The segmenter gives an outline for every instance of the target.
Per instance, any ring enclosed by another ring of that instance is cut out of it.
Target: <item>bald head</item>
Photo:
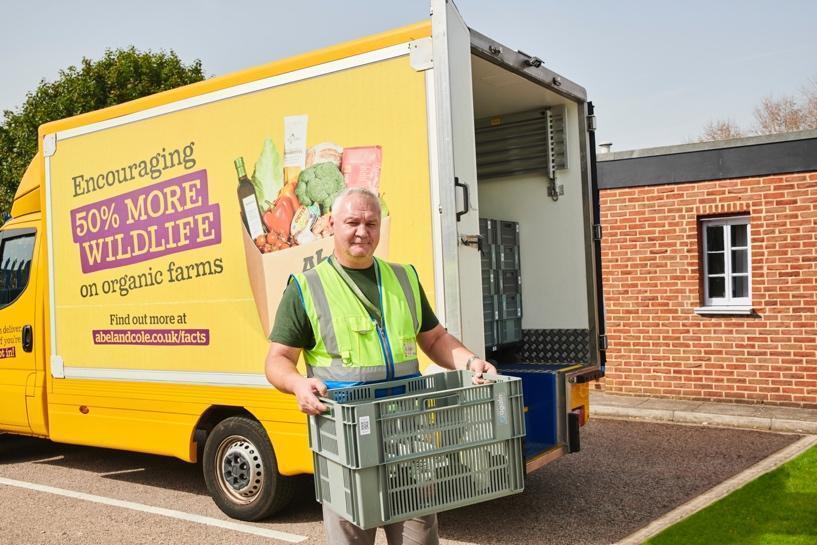
[[[381,213],[379,198],[376,194],[367,188],[361,187],[351,187],[343,190],[334,200],[331,208],[332,216],[337,215],[343,206],[345,201],[352,197],[360,198],[371,204],[377,211],[379,215]]]

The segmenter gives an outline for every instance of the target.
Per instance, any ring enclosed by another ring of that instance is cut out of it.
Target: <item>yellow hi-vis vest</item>
[[[375,258],[375,267],[380,298],[379,305],[383,323],[381,328],[327,258],[313,269],[291,276],[289,280],[297,285],[316,340],[315,346],[304,352],[308,375],[321,379],[330,387],[340,387],[360,383],[381,381],[417,375],[419,371],[416,338],[420,330],[421,319],[420,286],[416,271],[410,266],[388,263]]]

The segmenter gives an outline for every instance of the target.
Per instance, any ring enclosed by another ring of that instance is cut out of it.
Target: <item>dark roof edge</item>
[[[720,149],[750,146],[789,141],[811,139],[817,139],[817,129],[809,129],[807,130],[731,139],[696,143],[627,150],[605,153],[597,153],[598,162],[646,157]]]
[[[658,185],[787,174],[803,172],[817,172],[817,129],[782,134],[703,143],[602,154],[598,155],[598,174],[599,188],[604,189]]]

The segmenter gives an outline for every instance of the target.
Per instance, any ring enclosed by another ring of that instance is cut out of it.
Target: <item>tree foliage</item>
[[[754,111],[754,124],[746,131],[731,120],[717,120],[709,122],[695,141],[701,142],[734,138],[750,135],[764,135],[811,129],[817,129],[817,79],[814,79],[796,95],[785,96],[778,98],[770,96],[764,97]]]
[[[810,81],[810,85],[804,89],[802,94],[803,104],[802,108],[803,112],[804,122],[807,127],[813,128],[817,128],[817,77]]]
[[[733,120],[729,119],[711,121],[705,126],[703,131],[698,140],[699,142],[721,140],[744,137],[745,133]]]
[[[83,58],[79,66],[71,66],[59,72],[59,77],[53,82],[42,80],[36,89],[28,93],[22,106],[15,111],[5,110],[0,126],[0,209],[8,211],[18,184],[26,168],[37,151],[38,128],[41,124],[129,101],[148,95],[199,81],[205,78],[199,59],[185,65],[175,52],[142,52],[131,47],[124,49],[107,50],[100,60]]]
[[[771,134],[801,130],[808,128],[805,122],[805,112],[803,107],[794,97],[786,96],[778,99],[771,97],[764,97],[759,106],[755,108],[754,114],[755,120],[755,134]]]

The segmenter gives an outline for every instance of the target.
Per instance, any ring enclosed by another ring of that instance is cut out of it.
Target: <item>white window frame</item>
[[[694,310],[700,314],[748,314],[752,313],[751,300],[752,287],[751,244],[751,224],[749,216],[732,216],[707,219],[701,220],[702,236],[702,262],[704,297],[704,306]],[[724,252],[724,274],[725,286],[724,297],[710,297],[709,293],[708,248],[708,228],[719,225],[723,230]],[[746,225],[747,235],[747,274],[741,273],[736,274],[732,272],[732,252],[734,248],[732,244],[730,225]],[[748,285],[748,297],[732,297],[732,281],[735,276],[746,276]]]

